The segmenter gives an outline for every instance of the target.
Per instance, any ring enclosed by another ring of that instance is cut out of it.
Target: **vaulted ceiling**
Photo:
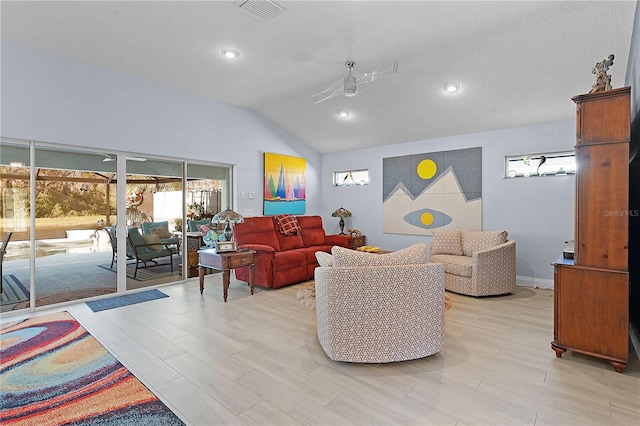
[[[272,3],[236,1],[75,1],[15,2],[3,0],[0,6],[2,39],[128,74],[259,112],[320,153],[326,153],[574,118],[575,110],[571,96],[588,92],[595,81],[591,68],[610,54],[616,55],[610,71],[614,88],[624,86],[636,1],[510,1],[281,1]],[[397,60],[397,73],[371,83],[353,97],[337,96],[315,105],[311,97],[347,75],[345,61],[356,61],[355,73],[371,72]],[[259,14],[270,5],[276,16],[258,18],[245,9],[257,4]],[[237,50],[241,55],[231,62],[220,54],[225,47]],[[461,89],[452,94],[443,90],[446,83],[457,83]],[[340,110],[349,112],[347,119],[338,117]]]

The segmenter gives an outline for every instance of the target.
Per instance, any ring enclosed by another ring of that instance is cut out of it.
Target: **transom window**
[[[575,151],[564,151],[551,153],[510,156],[505,157],[505,178],[531,177],[534,176],[557,176],[575,174],[576,170]]]
[[[338,171],[333,173],[333,186],[344,186],[369,185],[369,174],[367,168],[362,170]]]

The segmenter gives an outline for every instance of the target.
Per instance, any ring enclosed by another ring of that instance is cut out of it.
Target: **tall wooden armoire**
[[[566,351],[570,350],[609,360],[617,372],[622,372],[627,365],[629,348],[629,285],[628,262],[629,176],[630,110],[630,87],[576,96],[572,100],[576,103],[577,109],[575,241],[575,251],[573,265],[566,261],[554,263],[554,339],[551,345],[558,358]]]

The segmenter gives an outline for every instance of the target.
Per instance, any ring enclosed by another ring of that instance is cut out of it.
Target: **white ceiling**
[[[624,86],[636,1],[486,2],[468,1],[281,1],[287,9],[266,23],[237,8],[236,2],[192,1],[127,1],[15,2],[1,1],[1,38],[164,84],[259,112],[320,153],[334,152],[573,118],[576,112],[570,97],[588,92],[595,80],[591,68],[612,53],[616,56],[610,71],[613,88]],[[397,60],[399,73],[369,84],[354,97],[336,97],[315,105],[311,97],[348,74],[344,64],[348,60],[356,61],[355,73],[369,72]],[[227,46],[240,51],[240,57],[232,62],[223,59],[220,53]],[[461,84],[461,91],[449,96],[442,90],[446,82]],[[339,110],[348,110],[352,115],[346,120],[336,117]]]

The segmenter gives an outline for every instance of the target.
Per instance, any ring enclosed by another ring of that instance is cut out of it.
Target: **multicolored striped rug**
[[[66,311],[1,325],[0,334],[0,425],[11,425],[98,424],[102,425],[139,424],[184,425],[184,423],[117,360]]]

